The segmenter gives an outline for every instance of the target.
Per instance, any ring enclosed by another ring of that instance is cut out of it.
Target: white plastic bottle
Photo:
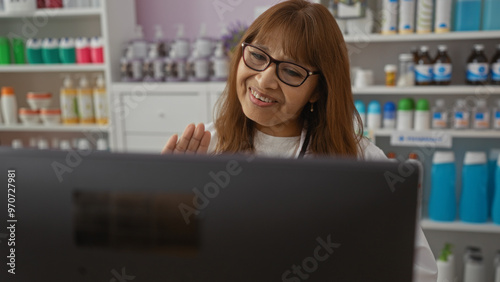
[[[432,109],[432,128],[435,129],[446,129],[448,126],[448,115],[445,107],[445,103],[444,99],[438,99],[437,101],[436,99],[436,104]]]
[[[218,41],[220,42],[217,42],[215,51],[211,61],[213,68],[213,74],[211,80],[216,81],[224,81],[226,80],[228,76],[229,64],[229,59],[227,55],[225,50],[223,41]]]
[[[199,35],[195,42],[195,47],[194,47],[198,52],[198,56],[203,58],[212,56],[214,44],[212,39],[206,36],[206,24],[202,23],[200,27],[200,30]]]
[[[498,250],[494,260],[494,262],[495,278],[494,282],[500,282],[500,251],[499,252]]]
[[[197,49],[195,48],[193,51],[191,56],[188,60],[187,69],[188,75],[188,79],[191,81],[197,81],[195,82],[203,81],[207,81],[209,78],[209,59],[206,57],[201,57],[199,54]]]
[[[16,96],[12,87],[2,87],[1,92],[1,105],[4,123],[7,125],[16,125],[18,122],[18,109]]]
[[[485,267],[483,262],[483,258],[481,255],[477,254],[470,254],[465,264],[464,269],[465,269],[464,274],[463,282],[487,282],[486,278]]]
[[[189,41],[185,38],[184,37],[184,26],[181,24],[179,24],[178,27],[177,37],[176,38],[172,50],[176,57],[171,59],[187,59],[189,56]]]
[[[430,119],[431,121],[430,115],[429,104],[428,100],[424,99],[419,99],[417,102],[415,113],[415,124],[414,129],[417,130],[429,130],[430,128]]]
[[[77,90],[78,109],[79,115],[79,119],[81,124],[94,124],[95,122],[93,103],[92,90],[89,85],[87,78],[84,76],[82,76],[79,83],[79,87]]]
[[[490,127],[490,113],[485,99],[478,99],[476,103],[476,107],[473,108],[473,128],[482,130],[491,128]]]
[[[495,108],[493,110],[493,128],[496,129],[500,129],[500,99],[496,100],[497,104]]]
[[[396,129],[399,130],[412,130],[413,128],[414,107],[414,103],[412,99],[410,98],[404,98],[399,101],[398,104],[396,123]]]
[[[451,28],[451,18],[452,4],[452,0],[439,0],[434,4],[436,5],[435,14],[435,26],[434,28],[436,33],[443,33],[450,32]]]
[[[384,34],[396,34],[397,32],[398,9],[398,0],[383,0],[382,17],[382,22],[381,33]]]
[[[108,124],[109,114],[107,95],[107,93],[104,78],[101,73],[97,78],[96,83],[96,87],[94,88],[93,97],[94,106],[96,123],[102,125]]]
[[[456,105],[454,109],[454,128],[457,129],[468,129],[470,124],[470,113],[466,105],[466,100],[464,99],[459,99],[456,101]]]
[[[73,86],[73,82],[70,76],[66,75],[63,81],[63,85],[60,91],[60,101],[62,124],[75,124],[79,123],[77,97],[77,91]]]
[[[422,34],[428,33],[432,32],[432,23],[434,8],[434,4],[433,0],[420,0],[418,1],[416,26],[417,33]]]
[[[147,56],[148,46],[147,42],[144,38],[144,36],[142,26],[138,25],[136,27],[135,34],[135,38],[132,42],[134,58],[137,59],[142,59],[146,57]]]
[[[382,121],[381,106],[379,102],[377,101],[371,101],[368,106],[367,117],[367,128],[370,129],[377,129],[381,128]]]
[[[409,34],[414,33],[415,27],[415,7],[416,1],[414,0],[401,0],[399,4],[399,33],[402,34]]]

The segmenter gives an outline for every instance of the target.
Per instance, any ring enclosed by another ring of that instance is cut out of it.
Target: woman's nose
[[[268,68],[263,71],[258,73],[256,77],[257,82],[258,82],[260,87],[265,88],[276,89],[278,86],[278,80],[279,80],[276,74],[276,67],[277,67],[275,63],[272,63],[272,64],[268,66]]]

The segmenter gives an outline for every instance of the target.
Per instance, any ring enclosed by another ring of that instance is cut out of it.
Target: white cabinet
[[[9,86],[14,87],[19,107],[28,107],[26,100],[26,92],[49,92],[53,94],[51,107],[59,109],[59,90],[62,84],[62,74],[71,74],[76,87],[78,76],[85,75],[94,84],[96,74],[103,74],[109,90],[110,83],[119,79],[119,67],[118,63],[122,52],[122,44],[130,40],[133,35],[136,20],[134,0],[106,0],[101,2],[103,6],[95,8],[40,9],[30,15],[11,15],[0,11],[0,36],[19,37],[25,40],[32,38],[42,38],[83,37],[102,36],[104,41],[104,64],[53,64],[33,65],[29,64],[19,65],[0,65],[0,86]],[[20,124],[16,126],[6,126],[0,123],[0,144],[9,146],[13,139],[23,139],[24,146],[28,146],[28,140],[32,138],[59,139],[85,138],[85,132],[92,131],[102,133],[105,138],[110,138],[111,126],[84,125],[68,126],[52,126],[48,127],[43,125],[26,127]]]
[[[214,103],[224,88],[225,83],[194,83],[158,83],[154,84],[140,83],[114,83],[112,90],[113,115],[112,119],[115,129],[113,134],[115,142],[113,147],[115,151],[136,152],[144,152],[159,153],[170,136],[176,133],[181,134],[186,126],[191,123],[209,123],[212,119],[212,111]]]

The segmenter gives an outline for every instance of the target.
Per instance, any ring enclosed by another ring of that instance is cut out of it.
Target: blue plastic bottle
[[[456,220],[456,207],[457,203],[456,198],[456,173],[454,152],[450,151],[436,151],[433,156],[433,162],[431,172],[431,187],[429,203],[429,217],[431,220],[448,222]]]
[[[487,186],[488,172],[486,154],[483,152],[466,152],[462,172],[462,188],[460,204],[460,219],[465,222],[472,223],[485,223],[488,218],[488,209]]]
[[[355,107],[359,114],[361,118],[362,122],[362,127],[364,128],[366,124],[366,110],[365,105],[362,100],[357,100],[353,103],[355,103]]]
[[[384,106],[383,119],[383,128],[386,129],[395,129],[396,125],[396,105],[391,101],[387,101]]]
[[[457,31],[476,31],[480,30],[481,18],[481,0],[456,0],[455,5],[454,30]]]
[[[488,197],[488,213],[489,217],[491,215],[494,196],[495,194],[495,186],[496,176],[495,172],[497,167],[497,160],[500,154],[500,149],[491,149],[488,158],[488,189],[487,193]]]
[[[499,155],[496,166],[495,175],[495,186],[494,197],[492,205],[492,219],[495,224],[499,224],[500,226],[500,155]]]
[[[482,29],[485,30],[500,30],[500,18],[498,14],[500,10],[500,0],[484,0],[483,11],[483,16]]]

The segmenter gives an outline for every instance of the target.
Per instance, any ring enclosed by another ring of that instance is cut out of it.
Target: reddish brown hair
[[[355,108],[350,83],[350,71],[347,50],[342,34],[335,20],[328,10],[322,4],[315,4],[302,0],[291,0],[277,4],[266,11],[253,22],[244,35],[240,43],[245,42],[251,43],[256,40],[260,42],[271,42],[279,38],[284,54],[319,70],[321,74],[315,91],[320,97],[314,105],[314,112],[310,112],[308,105],[302,110],[301,117],[307,126],[311,136],[309,147],[310,152],[317,155],[332,155],[356,157],[360,150],[358,146],[361,136],[355,133],[353,118],[361,125],[360,118]],[[245,116],[239,102],[236,90],[238,65],[242,54],[241,48],[236,48],[231,61],[227,86],[219,100],[215,122],[215,127],[218,137],[215,153],[232,153],[253,151],[254,122]]]

